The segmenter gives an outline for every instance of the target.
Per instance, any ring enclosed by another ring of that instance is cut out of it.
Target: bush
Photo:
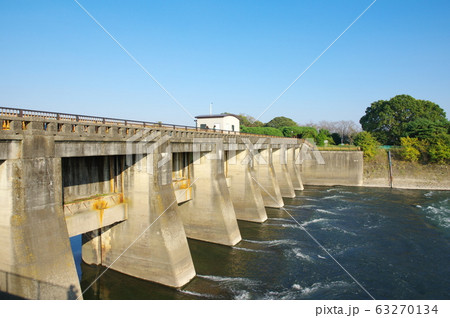
[[[249,127],[241,126],[241,130],[240,131],[244,133],[258,134],[263,135],[276,136],[283,137],[283,133],[278,129],[270,127]]]
[[[429,157],[431,162],[439,163],[443,164],[448,163],[450,162],[450,137],[448,134],[447,137],[439,140],[437,140],[429,145],[428,150]]]
[[[372,158],[375,156],[377,149],[379,145],[378,141],[373,137],[371,133],[364,131],[357,134],[354,141],[355,145],[359,146],[363,150],[365,159],[366,158]]]
[[[417,162],[421,157],[425,151],[425,143],[419,140],[418,138],[403,137],[401,138],[400,138],[402,149],[401,147],[400,154],[402,159],[413,162]]]

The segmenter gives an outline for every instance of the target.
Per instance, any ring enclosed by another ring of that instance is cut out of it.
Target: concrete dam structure
[[[181,287],[196,276],[187,238],[231,246],[241,242],[241,237],[237,220],[263,223],[267,218],[265,207],[282,208],[284,197],[295,197],[295,190],[303,190],[302,174],[307,175],[312,184],[333,184],[362,185],[362,152],[338,154],[338,161],[346,164],[339,168],[333,155],[326,154],[325,163],[315,159],[322,154],[302,139],[272,137],[190,127],[7,108],[0,108],[2,125],[0,133],[0,236],[0,291],[30,299],[82,299],[82,293],[70,245],[70,237],[82,235],[82,258],[85,263],[100,265],[136,277],[173,287]],[[335,174],[337,181],[330,180]],[[341,172],[329,173],[337,169]]]

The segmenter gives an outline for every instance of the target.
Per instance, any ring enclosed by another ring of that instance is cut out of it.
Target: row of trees
[[[309,123],[302,126],[298,125],[293,119],[281,116],[276,117],[266,123],[256,120],[251,116],[244,114],[237,115],[241,122],[241,132],[278,136],[304,138],[312,138],[318,145],[323,146],[326,140],[330,144],[335,144],[337,145],[343,143],[352,144],[355,137],[361,130],[355,122],[351,121],[338,121],[334,122],[330,121],[322,121],[318,123]]]
[[[264,123],[248,115],[242,114],[237,116],[241,119],[241,132],[279,136],[305,138],[313,138],[318,146],[323,146],[326,140],[330,144],[354,144],[362,148],[367,158],[373,157],[381,145],[397,146],[404,160],[415,161],[446,163],[450,162],[450,123],[446,117],[445,111],[438,105],[429,101],[416,99],[408,95],[398,95],[386,101],[382,100],[374,102],[366,109],[365,114],[360,120],[361,126],[352,121],[323,121],[316,123],[310,123],[300,126],[294,120],[282,116],[274,118],[268,122]]]

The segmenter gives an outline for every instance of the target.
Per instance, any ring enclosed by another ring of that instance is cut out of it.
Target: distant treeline
[[[367,159],[374,157],[382,145],[399,146],[395,149],[403,159],[409,161],[419,161],[423,163],[450,163],[450,123],[446,117],[445,111],[438,105],[429,101],[416,99],[408,95],[398,95],[387,101],[381,100],[374,102],[366,109],[365,114],[359,121],[361,126],[352,121],[322,121],[318,123],[309,123],[301,126],[291,119],[283,116],[277,117],[266,123],[259,121],[248,115],[243,114],[237,115],[240,119],[242,132],[273,136],[295,137],[306,139],[311,138],[318,146],[347,144],[359,146],[363,151]]]
[[[309,123],[302,126],[298,125],[294,120],[282,116],[273,118],[272,120],[267,123],[263,123],[248,115],[240,114],[239,117],[241,124],[241,132],[264,135],[286,137],[295,137],[305,139],[312,139],[318,146],[324,146],[326,142],[328,145],[353,144],[354,137],[362,130],[354,121],[335,121],[337,122],[322,121],[318,123]]]

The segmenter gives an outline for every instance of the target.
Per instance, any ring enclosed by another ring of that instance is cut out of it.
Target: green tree
[[[276,117],[272,119],[272,120],[265,124],[266,127],[271,127],[275,128],[280,129],[283,127],[293,126],[292,127],[298,126],[296,122],[291,119],[286,117],[280,116],[281,117]]]
[[[375,137],[372,136],[372,134],[366,131],[364,131],[359,133],[355,136],[354,143],[362,149],[364,153],[364,157],[369,158],[373,158],[375,155],[379,144]]]
[[[311,138],[315,140],[316,142],[318,134],[316,128],[312,127],[290,126],[287,126],[289,127],[283,127],[281,130],[284,136],[287,137],[294,137],[306,139],[307,138]]]
[[[409,137],[418,138],[423,140],[432,141],[441,138],[445,138],[443,136],[449,133],[450,126],[450,122],[446,120],[432,121],[424,118],[420,118],[408,123],[405,130],[405,135]]]
[[[334,143],[334,141],[329,131],[325,129],[320,129],[316,139],[316,144],[319,146],[324,146],[326,140],[327,140],[329,145],[335,144]]]
[[[334,144],[338,145],[342,143],[343,143],[342,140],[342,136],[338,133],[332,133],[331,136],[334,142]]]
[[[241,127],[242,126],[249,127],[260,127],[264,126],[264,123],[255,119],[255,118],[249,115],[241,113],[242,114],[236,115],[239,118]]]
[[[406,128],[409,123],[418,119],[422,118],[434,121],[446,120],[446,115],[444,110],[438,105],[432,102],[423,100],[418,100],[408,95],[397,95],[388,101],[382,100],[374,102],[366,110],[365,114],[360,120],[363,130],[372,133],[377,140],[384,144],[396,145],[400,144],[400,138],[406,134]]]

